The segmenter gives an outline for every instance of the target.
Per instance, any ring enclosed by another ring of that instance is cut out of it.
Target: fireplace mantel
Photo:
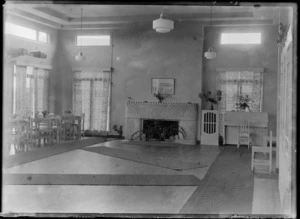
[[[161,103],[157,102],[152,102],[134,101],[128,100],[126,107],[126,120],[125,133],[126,139],[130,139],[133,133],[137,131],[142,130],[142,123],[143,119],[173,120],[178,121],[180,126],[184,129],[187,135],[183,143],[192,144],[196,143],[197,130],[198,110],[198,103],[183,103],[165,102]]]

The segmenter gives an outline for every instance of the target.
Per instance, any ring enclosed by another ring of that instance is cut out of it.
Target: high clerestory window
[[[48,43],[49,41],[49,37],[48,33],[33,29],[7,22],[5,24],[5,32],[6,34],[10,34],[15,36],[23,38],[37,41],[45,43]]]
[[[76,45],[79,46],[109,46],[110,44],[110,36],[108,35],[80,35],[76,37]]]
[[[221,44],[261,44],[261,33],[222,33],[221,36]]]

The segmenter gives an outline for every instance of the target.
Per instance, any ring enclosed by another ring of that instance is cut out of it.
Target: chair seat
[[[238,138],[237,147],[238,149],[241,144],[246,144],[248,147],[249,148],[251,147],[253,143],[252,138],[253,134],[251,132],[251,127],[249,121],[243,121],[239,126],[238,134]]]
[[[251,169],[253,172],[255,164],[256,165],[263,165],[268,166],[269,171],[271,174],[272,170],[272,155],[273,149],[272,151],[272,146],[268,146],[267,141],[264,141],[264,145],[262,146],[252,146],[252,156]],[[270,142],[272,142],[272,130],[270,133]]]
[[[269,152],[270,149],[268,147],[256,146],[252,146],[253,153],[254,152],[259,152],[264,153]]]

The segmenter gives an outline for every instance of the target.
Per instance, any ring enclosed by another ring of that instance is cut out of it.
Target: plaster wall
[[[201,90],[202,35],[202,29],[199,22],[175,23],[175,28],[172,32],[163,34],[155,32],[152,28],[151,22],[148,23],[138,24],[134,28],[123,30],[116,30],[112,33],[112,39],[113,47],[102,46],[94,47],[84,47],[83,52],[87,57],[86,63],[78,63],[74,61],[74,57],[79,50],[75,45],[75,36],[80,32],[72,31],[60,31],[59,36],[60,40],[59,48],[60,58],[57,63],[57,67],[61,73],[59,81],[68,81],[68,83],[63,83],[66,87],[57,92],[56,98],[59,103],[64,105],[59,108],[72,108],[72,101],[71,80],[73,68],[106,68],[111,66],[115,69],[112,74],[112,96],[111,119],[111,125],[125,125],[125,111],[126,103],[129,97],[134,100],[143,101],[158,101],[151,93],[151,78],[175,78],[175,94],[164,101],[169,102],[188,102],[199,103],[198,94]],[[88,30],[83,33],[96,34],[104,34],[108,33],[100,30]]]
[[[216,89],[216,77],[217,75],[216,68],[248,68],[263,67],[265,71],[264,75],[263,92],[263,102],[262,111],[268,113],[269,117],[269,129],[273,130],[273,134],[276,135],[277,97],[277,31],[277,26],[273,25],[267,26],[257,26],[249,27],[239,26],[205,27],[204,50],[207,51],[210,45],[217,53],[217,57],[212,60],[205,59],[203,63],[203,90],[210,90],[214,93]],[[262,36],[262,40],[261,44],[255,45],[221,45],[221,32],[261,32]]]
[[[23,62],[23,63],[44,65],[53,66],[53,61],[56,48],[57,44],[57,30],[41,24],[33,22],[13,16],[4,16],[4,26],[6,21],[29,28],[45,32],[49,34],[49,43],[44,43],[15,36],[3,33],[3,58],[4,64],[3,68],[4,72],[3,77],[3,88],[6,94],[3,96],[4,106],[4,120],[10,117],[11,112],[12,114],[13,86],[13,63],[17,60]],[[47,58],[44,59],[36,58],[29,56],[22,56],[14,57],[8,53],[17,50],[17,49],[38,50],[46,54]],[[50,70],[50,77],[53,72]]]

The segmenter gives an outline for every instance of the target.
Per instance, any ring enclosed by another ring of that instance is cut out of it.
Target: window
[[[38,34],[38,41],[45,43],[48,43],[48,34],[44,32],[39,31]]]
[[[226,111],[237,111],[241,110],[236,105],[239,101],[239,96],[247,96],[254,101],[248,104],[251,104],[249,109],[253,112],[261,112],[262,88],[263,80],[261,72],[255,72],[250,70],[248,71],[231,71],[219,72],[218,79],[218,84],[219,88],[222,92],[222,98],[220,104],[220,108]]]
[[[108,35],[99,35],[95,36],[77,36],[76,43],[77,46],[109,46],[110,44],[110,36]]]
[[[24,66],[14,65],[13,90],[13,114],[15,114],[22,118],[34,117],[35,113],[40,112],[44,110],[48,110],[48,89],[49,75],[49,71],[45,69],[37,68],[30,66]]]
[[[9,23],[7,22],[5,26],[5,33],[20,37],[33,40],[36,40],[37,36],[37,32],[36,30],[24,27],[15,24]]]
[[[261,112],[262,110],[263,83],[263,69],[250,69],[248,70],[218,70],[219,72],[217,78],[217,89],[222,91],[222,98],[220,102],[218,107],[220,112],[219,117],[220,120],[219,125],[220,133],[224,138],[223,121],[224,115],[226,111],[238,111],[242,110],[237,105],[240,96],[244,96],[248,95],[251,100],[249,109],[253,112]]]
[[[110,86],[110,74],[105,72],[74,72],[73,95],[73,113],[78,115],[85,114],[84,119],[84,126],[85,130],[108,131],[109,129],[109,102],[110,98],[109,94]]]
[[[261,33],[222,33],[221,36],[221,44],[260,44],[261,42]]]
[[[49,39],[48,35],[46,32],[38,31],[34,29],[29,28],[18,25],[12,23],[6,22],[5,25],[5,32],[6,34],[10,34],[15,36],[20,37],[27,39],[33,40],[45,43],[48,43]]]

